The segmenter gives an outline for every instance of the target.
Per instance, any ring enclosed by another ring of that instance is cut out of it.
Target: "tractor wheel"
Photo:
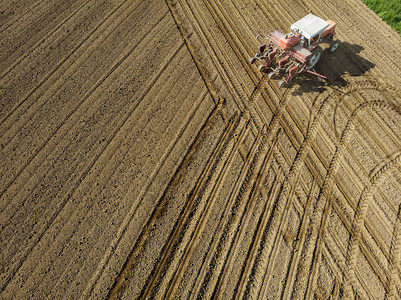
[[[316,47],[316,48],[312,50],[312,52],[313,54],[308,63],[307,69],[309,70],[313,69],[319,60],[321,56],[322,52],[322,48],[319,46]]]
[[[334,52],[338,47],[340,43],[340,41],[338,40],[333,41],[330,45],[329,50],[330,52]]]
[[[284,80],[280,80],[278,84],[278,85],[280,88],[284,86],[285,85],[285,81]]]
[[[268,78],[271,79],[275,74],[275,72],[271,72],[268,74]]]

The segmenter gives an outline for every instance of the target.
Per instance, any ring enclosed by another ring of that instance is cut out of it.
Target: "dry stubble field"
[[[358,297],[376,299],[401,297],[401,54],[401,37],[358,0],[345,1],[278,0],[268,1],[176,0],[156,1],[122,0],[13,1],[3,0],[0,4],[0,167],[0,283],[2,299],[85,298],[203,298],[318,299]],[[268,33],[276,28],[286,33],[292,23],[310,12],[327,19],[337,20],[337,36],[343,43],[334,54],[324,53],[317,70],[329,77],[324,85],[312,77],[297,78],[294,84],[283,90],[247,62],[257,48],[256,31]]]

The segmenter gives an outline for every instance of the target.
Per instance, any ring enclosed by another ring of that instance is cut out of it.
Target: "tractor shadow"
[[[359,55],[364,49],[363,47],[357,44],[351,44],[347,42],[342,42],[334,53],[330,53],[327,48],[323,53],[316,67],[316,72],[317,72],[327,77],[327,80],[322,80],[313,75],[307,73],[295,78],[293,84],[300,87],[293,92],[296,96],[304,93],[315,92],[323,93],[328,88],[338,88],[340,89],[348,84],[348,82],[344,77],[353,76],[362,76],[376,65]]]

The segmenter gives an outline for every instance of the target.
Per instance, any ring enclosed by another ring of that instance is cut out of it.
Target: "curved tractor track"
[[[0,294],[2,299],[50,298],[131,299],[211,298],[316,299],[396,299],[401,297],[401,107],[401,37],[358,0],[344,2],[299,0],[264,1],[180,0],[152,1],[126,0],[107,1],[79,0],[60,1],[36,0],[18,2],[6,0],[0,3],[0,253]],[[308,13],[337,21],[337,34],[342,43],[334,54],[324,53],[316,68],[329,79],[324,84],[309,76],[300,76],[283,89],[247,62],[258,47],[257,32],[266,34],[276,29],[286,33],[290,25]]]

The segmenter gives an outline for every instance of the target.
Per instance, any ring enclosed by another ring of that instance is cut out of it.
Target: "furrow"
[[[45,75],[26,95],[22,94],[16,94],[11,96],[23,99],[7,113],[1,122],[1,133],[4,140],[3,147],[5,147],[34,115],[49,103],[54,104],[56,96],[61,98],[60,91],[67,89],[71,89],[76,93],[80,93],[76,96],[81,98],[85,85],[86,81],[83,81],[80,85],[75,83],[76,79],[76,73],[88,72],[89,70],[93,70],[94,74],[100,74],[98,78],[95,77],[95,82],[89,81],[88,85],[96,83],[96,79],[101,78],[100,71],[108,68],[107,62],[111,65],[112,61],[122,55],[118,52],[112,55],[102,62],[96,61],[95,66],[87,64],[95,59],[97,55],[104,55],[105,50],[112,46],[103,46],[101,44],[119,46],[123,41],[116,42],[112,40],[118,38],[115,33],[122,24],[126,23],[130,16],[135,10],[129,10],[123,11],[123,3],[115,8],[76,46],[50,70]],[[20,73],[30,73],[25,70],[20,70]],[[127,25],[126,30],[133,29]],[[64,104],[68,103],[63,96]],[[38,74],[45,71],[39,70]],[[54,66],[50,62],[49,66]],[[103,51],[99,54],[99,50]],[[31,78],[30,81],[35,82]],[[127,43],[124,48],[130,43]]]
[[[218,263],[218,258],[213,259],[209,266],[210,270],[208,275],[206,275],[206,280],[202,283],[200,296],[205,295],[211,295],[216,298],[221,283],[226,276],[227,272],[233,276],[234,270],[227,270],[233,268],[229,263],[233,257],[244,234],[253,227],[249,227],[251,214],[256,204],[257,198],[260,197],[260,190],[264,188],[263,183],[267,175],[268,170],[270,166],[276,144],[279,136],[279,131],[272,142],[267,143],[262,132],[262,144],[253,150],[256,150],[253,165],[248,175],[247,181],[246,185],[242,186],[240,192],[240,197],[236,199],[236,203],[231,211],[230,221],[229,224],[240,224],[236,227],[233,226],[224,228],[224,233],[216,254],[221,260],[225,259],[223,263]],[[227,236],[232,236],[231,243],[225,247],[225,241]],[[269,144],[271,144],[267,153],[265,148]],[[234,287],[229,287],[230,290]]]
[[[178,163],[176,171],[182,163],[176,157],[172,158],[169,157],[176,156],[180,146],[180,142],[184,134],[188,136],[188,128],[193,121],[194,117],[206,96],[206,92],[202,93],[189,112],[177,133],[166,148],[157,165],[160,168],[154,171],[154,172],[160,175],[166,167],[166,165],[170,165],[175,163],[170,161],[177,159]],[[106,251],[107,247],[102,247],[102,245],[106,239],[112,240],[112,235],[110,235],[98,241],[96,248],[94,245],[94,251],[97,252],[98,247]],[[95,252],[91,257],[93,260],[97,260],[98,257],[104,255],[111,255],[114,253],[100,252],[97,256]],[[174,123],[165,129],[165,137],[169,136],[168,132],[173,132],[175,129]],[[121,211],[117,209],[111,219],[119,220]],[[145,168],[153,168],[152,160],[150,159],[145,162]],[[81,263],[83,266],[87,265],[89,269],[92,262],[87,260]],[[95,219],[102,212],[91,212],[92,218]],[[125,201],[131,197],[129,193],[125,193],[122,197]],[[101,230],[101,224],[95,228],[92,226],[91,231],[98,231]],[[79,269],[79,274],[81,273],[85,276],[86,269],[83,267]],[[63,276],[59,280],[60,285],[64,284]],[[118,194],[113,194],[110,198],[118,197]],[[97,268],[105,269],[105,266],[99,265]],[[113,210],[113,205],[109,204],[110,210]],[[118,182],[117,176],[112,182]],[[131,190],[132,186],[128,186],[127,191]],[[92,287],[97,282],[91,282]],[[159,193],[164,193],[162,188]],[[71,261],[75,264],[79,264],[75,261]],[[153,184],[153,179],[150,183],[146,184]],[[173,106],[170,110],[174,110]],[[177,118],[177,120],[181,120],[181,118]],[[133,119],[130,123],[134,123]],[[182,150],[178,152],[182,154]],[[79,255],[76,259],[79,260]],[[167,187],[172,183],[170,182]],[[159,131],[163,133],[163,130]],[[130,160],[130,157],[126,158]],[[98,235],[95,232],[94,235]],[[88,236],[92,236],[90,233]],[[72,268],[73,271],[76,268]],[[77,277],[81,279],[81,276]],[[184,93],[183,97],[185,97]]]
[[[167,244],[163,250],[160,260],[152,272],[150,280],[158,276],[162,273],[164,265],[168,263],[169,257],[174,251],[177,242],[180,242],[183,229],[187,227],[187,223],[192,219],[192,211],[197,205],[198,197],[202,195],[204,191],[204,185],[208,183],[211,169],[212,170],[214,164],[218,161],[222,151],[223,151],[228,147],[227,143],[233,132],[237,127],[238,118],[231,118],[231,119],[212,157],[210,158],[209,163],[204,171],[193,193],[187,203],[171,234]],[[138,239],[129,258],[122,271],[118,277],[110,293],[110,297],[113,298],[117,297],[122,294],[126,286],[126,282],[129,277],[129,272],[130,270],[129,265],[133,263],[138,255],[139,256],[141,251],[144,246],[145,240]],[[144,232],[141,233],[141,237],[146,237],[146,232],[151,229],[147,227]],[[148,284],[147,288],[152,288],[152,286]],[[146,293],[145,289],[142,293]]]
[[[23,61],[33,52],[38,49],[39,46],[43,44],[54,35],[59,34],[59,29],[63,27],[65,23],[66,23],[79,14],[78,13],[92,0],[86,0],[88,1],[82,3],[80,6],[64,19],[60,22],[46,34],[43,38],[38,41],[33,45],[26,51],[25,51],[23,55],[19,56],[8,68],[7,67],[1,75],[0,73],[0,80],[1,80],[5,77],[19,64]]]
[[[7,1],[3,0],[2,3],[2,7],[4,16],[2,16],[2,19],[0,23],[1,28],[0,33],[2,33],[9,27],[13,25],[16,21],[20,21],[22,19],[29,13],[33,11],[37,7],[46,1],[47,0],[36,0],[29,4],[30,1],[25,1],[16,3],[13,1]],[[7,12],[10,16],[12,16],[11,20],[8,20]],[[21,8],[21,13],[15,13],[15,11],[19,11]],[[14,8],[14,11],[10,10]],[[21,5],[21,7],[18,6]]]
[[[39,40],[46,36],[47,32],[61,22],[79,7],[85,2],[90,0],[70,0],[68,1],[49,1],[29,12],[12,25],[8,27],[0,34],[1,45],[3,50],[0,54],[0,68],[3,70],[7,68],[16,59],[20,56]]]
[[[94,291],[97,291],[103,287],[99,287],[98,281],[102,282],[111,280],[109,274],[103,275],[107,270],[105,265],[112,265],[116,259],[113,255],[116,251],[131,251],[125,263],[121,265],[121,269],[119,269],[119,276],[114,280],[114,284],[109,291],[109,297],[113,298],[120,292],[122,292],[128,282],[124,282],[124,277],[126,272],[132,270],[132,265],[136,263],[135,259],[141,250],[139,247],[143,247],[146,243],[146,234],[152,231],[152,228],[160,215],[160,211],[163,211],[164,203],[166,201],[166,195],[162,196],[160,202],[156,204],[152,212],[149,213],[150,217],[146,218],[147,214],[143,212],[144,206],[142,203],[150,184],[154,181],[154,177],[158,174],[152,173],[147,182],[138,195],[140,202],[137,206],[132,206],[128,214],[120,227],[116,238],[114,238],[108,249],[99,264],[102,268],[97,268],[85,292],[85,295],[92,295]],[[193,141],[181,164],[177,168],[176,174],[172,177],[173,179],[180,175],[182,166],[188,164],[194,154],[193,152],[197,149],[200,139],[204,139],[204,135],[208,132],[208,127],[212,124],[214,119],[220,114],[221,105],[217,105],[206,117],[201,129],[195,137],[193,137]],[[127,245],[123,242],[123,238],[126,239],[125,235],[129,235],[132,228],[132,220],[137,219],[138,215],[143,215],[146,219],[143,226],[137,236],[135,244],[133,248],[131,242]],[[169,154],[169,149],[167,149],[165,155]],[[173,184],[170,181],[169,186]],[[130,194],[129,190],[126,195]],[[164,161],[160,160],[161,164]],[[124,248],[129,247],[128,250]],[[101,277],[106,276],[106,278]]]
[[[314,255],[307,285],[307,289],[305,295],[305,299],[311,298],[316,289],[317,284],[316,283],[318,270],[320,266],[322,257],[321,250],[323,243],[323,239],[326,233],[326,226],[327,222],[332,210],[332,200],[327,198],[327,204],[322,215],[318,237],[321,238],[317,240],[316,249]]]
[[[94,103],[91,105],[88,104],[92,96],[105,82],[109,81],[112,74],[117,71],[120,72],[120,66],[124,61],[135,49],[137,47],[136,43],[133,48],[127,50],[127,52],[120,56],[103,76],[88,91],[84,94],[80,100],[65,118],[64,122],[59,124],[59,127],[56,128],[56,132],[49,136],[47,140],[35,151],[36,155],[33,155],[30,159],[18,173],[14,178],[18,178],[27,172],[26,168],[33,165],[35,169],[47,161],[44,157],[39,164],[36,161],[39,154],[44,152],[51,156],[57,148],[48,149],[52,145],[55,138],[60,138],[64,139],[69,131],[76,126],[81,119],[83,109],[82,104],[88,110],[96,109],[99,110],[99,106]],[[9,182],[2,194],[2,198],[7,193],[7,189],[12,185],[14,185],[15,180]],[[2,210],[5,211],[7,207],[11,202],[2,203]],[[162,19],[165,17],[165,13],[158,21],[157,24],[163,25]],[[142,90],[138,90],[139,94],[143,89],[150,89],[150,85],[141,87]],[[22,186],[18,186],[20,191],[26,183],[26,180]],[[167,64],[163,64],[162,70],[167,67]],[[158,78],[154,78],[149,82],[153,82]],[[69,119],[74,123],[70,125]],[[175,50],[178,52],[179,48]],[[171,60],[167,60],[168,63]],[[61,152],[59,155],[63,155]]]
[[[35,237],[35,245],[38,243],[43,235],[52,223],[59,213],[64,207],[71,197],[74,191],[78,188],[82,181],[87,175],[92,167],[108,146],[118,132],[125,123],[133,111],[137,107],[134,104],[125,114],[125,115],[119,122],[118,127],[117,125],[107,140],[107,142],[102,145],[100,151],[94,155],[94,156],[86,167],[84,171],[80,174],[78,180],[74,184],[71,190],[67,193],[65,198],[63,200],[59,205],[54,214],[50,216],[46,226],[47,229],[43,230],[42,233]],[[176,50],[172,56],[168,58],[162,68],[155,75],[149,82],[149,83],[143,92],[141,99],[148,93],[150,89],[163,72],[169,63],[183,46],[182,43]],[[9,275],[5,285],[2,287],[2,291],[5,289],[10,281],[10,278],[13,277],[22,265],[26,258],[32,251],[33,247],[31,247],[30,250],[25,253],[16,267],[16,269]],[[122,60],[118,63],[121,64]]]
[[[251,229],[252,231],[251,219],[253,215],[249,213],[255,209],[257,199],[265,188],[264,183],[273,162],[273,154],[276,148],[276,144],[278,140],[280,132],[279,131],[272,142],[263,141],[264,144],[270,145],[267,153],[263,152],[262,155],[264,155],[261,170],[258,172],[254,171],[247,176],[253,178],[251,177],[258,176],[249,182],[253,184],[254,188],[245,187],[241,187],[241,194],[240,203],[245,202],[242,210],[242,214],[239,216],[240,220],[236,221],[239,225],[232,234],[234,236],[231,242],[230,246],[228,246],[229,252],[222,267],[221,272],[212,295],[218,298],[228,298],[227,292],[234,293],[235,289],[233,279],[234,274],[238,273],[237,277],[240,279],[241,275],[238,268],[237,270],[233,267],[238,265],[239,255],[241,257],[239,244],[245,239]],[[242,256],[240,260],[246,262],[247,258]],[[249,198],[247,202],[241,200]],[[234,218],[237,214],[239,213],[235,213]],[[258,150],[258,156],[260,151]]]
[[[213,207],[214,206],[219,194],[231,168],[234,158],[238,152],[239,146],[241,144],[249,129],[249,120],[245,118],[240,118],[239,130],[240,130],[238,138],[234,142],[234,144],[227,154],[228,157],[225,157],[224,165],[220,171],[215,183],[213,187],[206,186],[207,195],[208,193],[206,203],[199,213],[200,214],[187,245],[185,247],[186,251],[181,259],[176,272],[167,292],[167,296],[174,294],[174,290],[182,277],[186,267],[194,252],[202,234],[205,230],[208,221]],[[146,291],[142,296],[146,297],[147,295]]]
[[[271,215],[274,209],[275,199],[281,187],[281,183],[282,173],[280,168],[274,182],[271,193],[264,206],[262,214],[259,218],[258,225],[253,237],[252,241],[253,241],[248,250],[247,259],[244,264],[242,268],[242,273],[237,284],[237,288],[234,296],[236,299],[245,297],[245,295],[249,294],[248,287],[249,282],[251,281],[254,273],[255,273],[254,269],[259,267],[259,262],[264,260],[261,256],[261,250],[263,247],[263,237],[265,233],[269,226]],[[258,277],[253,280],[257,281]]]
[[[87,106],[91,95],[97,91],[99,87],[103,85],[114,72],[119,69],[120,66],[125,60],[135,50],[139,43],[134,43],[134,46],[125,49],[125,52],[119,56],[102,76],[87,91],[71,108],[71,109],[65,113],[67,114],[62,116],[63,119],[58,122],[50,133],[47,137],[34,151],[23,165],[23,166],[18,169],[18,171],[13,171],[17,174],[12,178],[9,178],[8,183],[5,187],[1,194],[2,195],[4,194],[13,182],[32,161],[38,154],[60,130],[62,128],[65,126],[66,122],[77,114],[82,113],[82,105]],[[163,24],[162,20],[166,17],[166,12],[157,20],[156,24]],[[155,30],[155,27],[149,29],[143,37],[147,36],[150,32]],[[36,118],[43,122],[43,120],[39,116]],[[5,164],[4,160],[2,164]],[[3,174],[4,177],[7,174]],[[25,156],[28,154],[24,154]]]
[[[259,166],[258,164],[258,153],[261,149],[263,142],[263,133],[258,133],[258,134],[248,155],[246,160],[243,165],[240,172],[239,178],[236,182],[234,187],[225,206],[225,212],[219,221],[219,222],[207,251],[207,255],[203,258],[201,267],[196,277],[195,282],[191,289],[191,295],[195,295],[199,298],[207,294],[209,298],[212,293],[212,289],[217,285],[211,280],[215,281],[217,269],[222,264],[217,262],[222,260],[228,249],[224,246],[228,238],[232,237],[232,241],[235,239],[234,232],[237,228],[232,224],[237,224],[236,219],[238,211],[243,210],[243,204],[239,202],[245,199],[244,195],[246,188],[252,180],[252,175]],[[172,294],[167,294],[168,296]]]
[[[201,23],[205,24],[204,18],[201,14],[199,9],[194,6],[198,4],[196,2],[192,3],[183,0],[180,4],[185,13],[186,16],[193,20],[192,26],[194,26],[194,30],[199,39],[202,43],[213,62],[214,67],[215,66],[218,73],[218,77],[223,79],[226,84],[227,88],[231,91],[230,95],[233,97],[235,102],[240,109],[242,109],[242,101],[238,98],[238,94],[235,87],[231,81],[231,79],[227,76],[227,72],[223,65],[218,62],[217,58],[218,56],[216,52],[220,47],[214,46],[216,42],[213,35],[211,39],[206,36],[209,34],[214,34],[214,33],[204,29]],[[203,62],[200,58],[195,60],[200,64]],[[203,72],[206,76],[204,77],[208,78],[206,70]],[[195,42],[191,48],[193,48],[196,46]],[[195,49],[192,49],[191,52],[195,53]]]
[[[304,243],[305,243],[306,235],[308,227],[312,213],[316,197],[316,193],[318,192],[319,188],[315,180],[314,180],[306,203],[304,207],[304,212],[301,223],[299,228],[295,247],[294,248],[294,252],[290,265],[286,279],[285,287],[281,296],[283,297],[287,297],[292,294],[294,284],[296,279],[297,271]]]
[[[58,219],[69,219],[65,224],[67,230],[59,232],[65,232],[72,231],[68,228],[74,227],[74,224],[83,224],[82,227],[87,226],[83,229],[80,229],[70,237],[73,241],[75,236],[92,236],[88,233],[95,231],[93,236],[98,236],[100,233],[97,224],[98,222],[103,223],[105,218],[96,218],[104,212],[101,209],[103,202],[87,201],[82,203],[80,207],[74,212],[68,211],[70,219],[59,216]],[[146,107],[148,108],[140,117],[134,120],[140,124],[144,124],[148,123],[151,126],[149,121],[143,122],[148,118],[145,116],[152,115],[151,108],[157,106],[157,104],[161,98],[167,98],[171,97],[173,99],[182,94],[184,100],[189,92],[183,93],[177,85],[186,86],[187,80],[194,81],[197,74],[192,74],[192,76],[186,76],[186,72],[177,72],[178,75],[184,76],[185,80],[180,80],[180,76],[170,76],[172,82],[164,81],[169,88],[167,93],[163,93],[163,96],[149,97],[152,102]],[[80,261],[84,251],[90,251],[90,247],[89,247],[76,255],[75,260],[72,256],[63,261],[65,270],[63,275],[70,276],[72,272],[80,269],[76,267],[78,261]],[[69,252],[68,249],[75,246],[76,242],[71,242],[62,235],[56,237],[55,242],[59,240],[59,244],[63,242],[63,246],[58,246],[58,251],[63,252]],[[160,118],[159,122],[161,127],[152,126],[154,130],[168,136],[169,129],[173,131],[173,128],[167,128]],[[51,280],[54,286],[66,283],[62,275],[58,280],[54,280],[57,276],[53,273],[48,275],[53,277]],[[163,155],[161,155],[162,161],[164,162],[167,158],[175,144],[176,139],[172,139],[173,143],[168,147]],[[97,187],[97,186],[94,182],[87,190],[89,195],[101,193],[102,192],[91,190]],[[165,115],[173,115],[177,112],[172,104],[170,109],[165,111]],[[128,149],[126,149],[127,152],[123,154],[123,157],[120,163],[125,160],[132,160],[128,155]],[[152,167],[151,158],[148,158],[144,164],[150,168]],[[134,123],[133,118],[132,113],[126,123]],[[42,278],[42,284],[39,286],[46,288],[47,286],[44,282],[46,278]],[[117,178],[110,178],[106,181],[118,181]],[[108,196],[113,199],[119,196],[119,194]],[[158,95],[163,92],[163,89],[157,91]],[[132,129],[136,128],[131,125],[128,127]],[[182,60],[179,55],[176,60]],[[123,128],[122,128],[120,132],[128,130]],[[157,165],[162,166],[163,163],[158,163]],[[103,175],[107,178],[107,173]],[[40,253],[45,253],[42,249]],[[159,169],[154,172],[158,173]],[[98,207],[99,211],[95,211]],[[107,172],[108,168],[104,170]],[[115,175],[114,177],[122,175]],[[87,224],[93,224],[91,226]]]

